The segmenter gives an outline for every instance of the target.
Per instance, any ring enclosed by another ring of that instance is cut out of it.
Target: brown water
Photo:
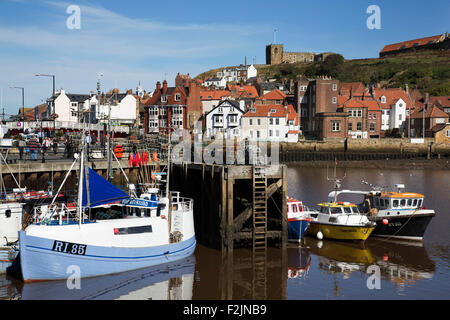
[[[449,234],[450,218],[448,208],[450,204],[450,170],[414,170],[405,168],[404,170],[374,169],[346,169],[342,189],[368,190],[367,186],[361,184],[362,178],[377,186],[393,186],[397,183],[406,184],[406,190],[425,194],[425,207],[434,209],[437,214],[428,227],[422,243],[409,242],[401,243],[371,237],[363,245],[329,241],[305,237],[301,245],[289,244],[286,251],[276,248],[269,248],[265,268],[257,271],[252,263],[252,251],[247,249],[235,249],[232,257],[223,256],[220,251],[198,245],[194,255],[186,260],[167,266],[161,266],[113,276],[82,279],[80,289],[69,290],[64,281],[29,284],[25,285],[11,276],[0,275],[0,298],[7,299],[216,299],[286,299],[290,300],[319,299],[450,299],[450,277]],[[289,167],[288,172],[288,196],[304,201],[306,205],[312,206],[326,199],[332,187],[331,181],[327,181],[327,168],[301,168]],[[380,288],[369,289],[368,282],[372,266],[376,266],[380,272]],[[344,177],[344,169],[338,169],[337,176]],[[266,273],[261,280],[255,276]]]

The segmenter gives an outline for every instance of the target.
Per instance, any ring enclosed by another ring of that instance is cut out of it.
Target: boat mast
[[[166,188],[166,196],[170,198],[169,195],[169,190],[170,172],[170,167],[171,149],[171,129],[169,126],[168,135],[168,152],[167,165],[167,169]]]
[[[80,161],[79,178],[78,199],[78,203],[77,207],[79,219],[79,224],[81,227],[82,215],[82,201],[83,195],[82,197],[83,191],[83,177],[84,165],[83,167],[84,159],[84,150],[83,146],[81,150]]]

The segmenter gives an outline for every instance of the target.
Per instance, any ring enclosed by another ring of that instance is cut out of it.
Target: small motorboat
[[[302,201],[301,201],[288,197],[287,202],[288,226],[288,241],[294,241],[299,242],[309,226],[310,220],[309,214],[315,211],[310,211],[307,207],[303,205]]]
[[[318,204],[320,211],[314,214],[310,214],[311,218],[310,226],[308,229],[308,234],[315,236],[320,239],[325,238],[336,240],[350,240],[363,241],[367,239],[374,229],[376,225],[376,223],[369,220],[367,216],[359,212],[357,205],[349,202],[325,202]]]

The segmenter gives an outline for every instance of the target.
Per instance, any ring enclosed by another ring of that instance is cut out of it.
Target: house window
[[[270,118],[269,121],[270,125],[273,125],[273,118]]]
[[[450,138],[450,130],[446,130],[446,137],[449,138]]]
[[[372,119],[375,119],[373,120],[377,119],[376,113],[374,113],[376,112],[372,113]]]
[[[402,114],[399,114],[399,121],[402,121]]]
[[[161,102],[167,102],[167,96],[166,95],[162,95],[161,98]]]
[[[337,97],[333,97],[332,100],[333,103],[337,103]]]
[[[180,101],[180,94],[178,93],[176,93],[174,98],[176,102],[177,101]]]
[[[229,119],[230,123],[236,123],[237,121],[237,115],[229,115]]]
[[[260,125],[261,125],[261,119],[257,119],[257,124]]]
[[[386,98],[387,97],[383,96],[381,98],[381,103],[386,103]]]
[[[332,89],[333,91],[337,91],[337,84],[333,84]]]
[[[372,113],[369,112],[368,115],[368,119],[372,119]]]
[[[375,130],[375,123],[370,123],[369,126],[371,132],[374,132]]]
[[[332,131],[335,132],[339,132],[340,130],[340,123],[339,121],[336,121],[332,122]]]
[[[256,137],[259,138],[260,138],[260,131],[258,131],[260,130],[256,131]]]
[[[214,118],[214,122],[215,124],[219,124],[223,123],[223,119],[222,116],[217,116],[217,114]]]
[[[271,109],[270,112],[272,113],[276,113],[276,109]]]
[[[352,122],[348,123],[348,130],[351,131],[352,129],[352,123],[350,123]]]
[[[362,117],[362,110],[357,110],[357,117]]]
[[[272,130],[269,130],[269,136],[272,137]]]
[[[357,130],[360,131],[362,130],[362,124],[363,123],[359,122],[357,124]]]
[[[249,125],[253,125],[253,123],[252,119],[249,119]]]
[[[279,125],[279,118],[276,118],[275,120],[275,124],[278,125]]]

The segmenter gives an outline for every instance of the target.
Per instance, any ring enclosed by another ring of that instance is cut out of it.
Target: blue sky
[[[283,43],[286,51],[338,52],[348,59],[377,57],[380,50],[386,44],[449,32],[450,1],[446,0],[427,1],[385,0],[360,1],[356,0],[316,0],[242,1],[201,1],[195,0],[173,1],[76,1],[0,0],[0,89],[3,93],[3,106],[7,114],[16,114],[21,103],[20,90],[8,88],[12,86],[25,87],[25,106],[35,106],[48,97],[52,89],[51,78],[33,76],[37,73],[56,74],[56,89],[63,88],[72,93],[86,93],[96,89],[97,73],[102,72],[102,90],[118,87],[123,91],[131,88],[135,89],[139,81],[148,92],[154,90],[156,81],[166,79],[171,86],[177,72],[194,76],[209,69],[243,63],[246,55],[248,62],[265,63],[265,46],[273,42],[274,34],[273,30],[277,28],[276,43]],[[370,15],[366,11],[369,5],[378,5],[381,11],[381,29],[369,30],[365,24]],[[80,9],[80,29],[67,29],[66,22],[71,14],[65,12],[70,5],[78,5]]]

